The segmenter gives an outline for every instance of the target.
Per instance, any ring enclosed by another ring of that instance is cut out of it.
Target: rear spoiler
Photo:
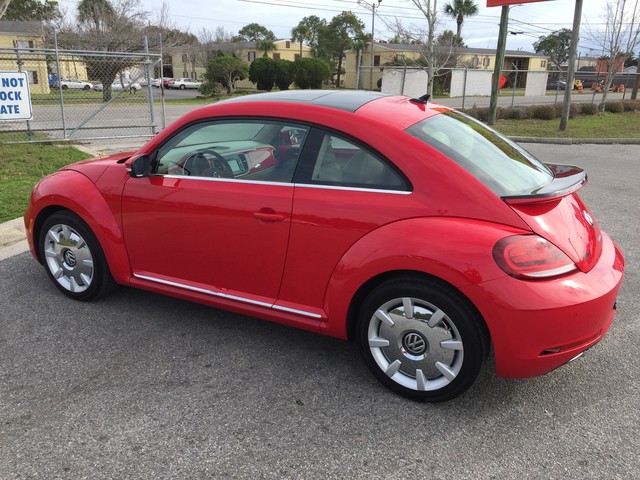
[[[586,184],[588,180],[586,172],[582,169],[578,167],[566,165],[547,164],[554,176],[552,181],[540,188],[528,194],[501,197],[507,204],[519,204],[548,202],[556,200],[572,193],[580,189]]]

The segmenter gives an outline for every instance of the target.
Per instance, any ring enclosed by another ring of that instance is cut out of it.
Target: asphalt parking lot
[[[86,304],[66,299],[50,283],[41,267],[26,253],[0,261],[0,478],[289,478],[570,479],[637,479],[640,447],[640,358],[638,354],[640,318],[640,247],[638,242],[640,201],[638,146],[626,145],[569,145],[524,145],[543,160],[585,166],[591,179],[581,193],[602,227],[621,245],[626,257],[627,271],[615,320],[607,336],[583,358],[540,378],[516,381],[495,378],[489,365],[473,388],[463,396],[446,404],[417,404],[386,391],[367,371],[354,345],[254,319],[123,287],[103,301]]]

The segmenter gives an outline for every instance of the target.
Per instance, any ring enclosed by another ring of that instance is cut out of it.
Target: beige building
[[[28,74],[31,93],[49,93],[48,75],[46,57],[42,54],[35,54],[27,49],[42,49],[44,45],[42,34],[42,25],[38,22],[28,22],[0,21],[0,70],[9,71],[16,71],[20,70]]]
[[[172,55],[173,77],[186,77],[198,80],[202,80],[206,71],[206,56],[203,51],[190,53],[182,52]],[[225,55],[234,56],[243,60],[249,64],[254,60],[265,55],[265,52],[259,49],[256,42],[234,42],[214,45],[214,50],[221,52]],[[294,61],[301,56],[306,57],[311,57],[311,48],[303,44],[287,39],[273,41],[277,49],[266,53],[267,56],[274,59],[281,59]],[[235,87],[244,88],[255,88],[256,85],[246,79],[237,83]]]
[[[359,79],[357,74],[358,56],[357,52],[353,51],[348,52],[346,56],[344,84],[345,88],[354,88],[371,89],[371,86],[376,87],[378,80],[382,78],[382,72],[385,66],[392,65],[401,65],[405,62],[410,65],[423,56],[421,52],[426,47],[419,45],[375,43],[373,53],[373,68],[371,68],[371,50],[367,49],[361,53],[361,70]],[[496,51],[491,49],[459,47],[452,49],[440,49],[438,54],[440,58],[439,62],[449,68],[464,68],[494,71]],[[504,70],[506,75],[511,71],[547,71],[548,57],[531,52],[507,50],[505,54]],[[519,76],[518,84],[523,86],[527,76]]]
[[[172,55],[173,77],[187,77],[197,80],[201,80],[206,70],[206,56],[202,51],[189,53],[182,52]],[[245,61],[250,64],[255,59],[264,56],[265,52],[260,50],[257,46],[257,42],[235,42],[215,45],[214,49],[226,55],[233,55]],[[311,48],[305,45],[300,44],[287,39],[282,39],[274,42],[277,50],[267,52],[267,56],[274,59],[282,59],[294,61],[301,56],[306,57],[311,56]]]
[[[60,69],[61,71],[59,77],[62,79],[76,79],[84,81],[91,81],[97,79],[91,79],[88,77],[87,68],[85,63],[83,57],[78,57],[66,55],[60,55],[59,59]],[[52,61],[50,65],[52,72],[56,75],[56,62]]]

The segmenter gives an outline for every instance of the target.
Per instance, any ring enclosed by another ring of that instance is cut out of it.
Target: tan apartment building
[[[188,53],[186,52],[175,53],[172,57],[173,77],[186,77],[201,81],[206,71],[206,52],[198,51]],[[213,45],[213,49],[229,56],[233,55],[243,60],[249,64],[257,58],[264,56],[265,52],[259,49],[256,42],[232,42],[228,43]],[[267,56],[274,59],[281,59],[294,61],[301,56],[306,57],[311,57],[311,48],[289,39],[282,39],[274,41],[276,49],[266,53]],[[237,83],[236,87],[245,88],[255,88],[254,84],[247,79]]]
[[[0,70],[9,71],[20,71],[27,72],[31,93],[49,93],[47,64],[45,56],[33,53],[27,49],[41,49],[45,46],[42,34],[42,26],[40,22],[28,22],[0,21]]]

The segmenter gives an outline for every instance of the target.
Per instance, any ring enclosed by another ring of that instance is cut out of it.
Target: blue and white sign
[[[28,120],[32,119],[32,108],[29,85],[28,76],[26,72],[14,72],[0,71],[0,120],[8,120],[12,121],[19,120]]]

